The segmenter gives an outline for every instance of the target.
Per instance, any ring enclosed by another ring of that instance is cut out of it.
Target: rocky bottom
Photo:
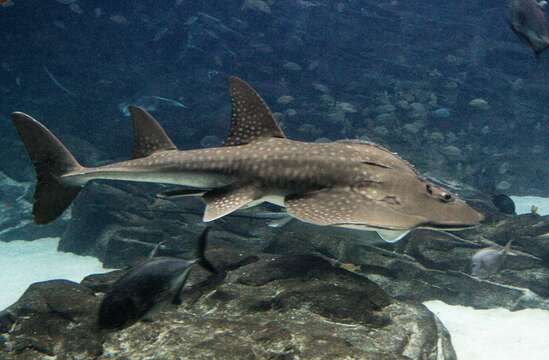
[[[60,280],[37,283],[31,286],[19,300],[0,315],[0,358],[5,359],[69,358],[75,359],[370,359],[456,359],[448,331],[424,305],[395,300],[367,278],[334,266],[328,261],[312,255],[250,255],[219,247],[210,250],[208,258],[222,273],[212,276],[198,267],[193,270],[183,305],[161,312],[153,322],[140,323],[119,332],[103,333],[96,328],[96,316],[102,293],[123,272],[119,271],[85,278],[81,284]]]

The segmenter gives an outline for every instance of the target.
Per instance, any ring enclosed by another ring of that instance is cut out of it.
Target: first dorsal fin
[[[134,132],[134,139],[132,157],[133,159],[145,157],[159,151],[172,150],[176,150],[176,147],[153,116],[141,108],[133,106],[129,106],[128,109],[132,117]]]
[[[231,99],[232,108],[231,121],[231,127],[224,144],[226,146],[231,146],[247,144],[259,138],[266,137],[273,137],[284,138],[285,136],[273,117],[270,109],[263,100],[251,86],[244,81],[237,77],[229,77],[229,91]]]

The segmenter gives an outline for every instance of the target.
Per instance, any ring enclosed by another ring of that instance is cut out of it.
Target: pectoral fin
[[[203,219],[204,222],[212,221],[229,214],[239,209],[252,202],[261,198],[260,191],[255,186],[249,185],[247,186],[232,186],[213,190],[206,193],[203,197],[203,199],[206,203],[206,207]]]
[[[391,198],[385,201],[388,197],[372,198],[364,194],[363,188],[358,191],[348,187],[340,187],[321,190],[307,193],[288,196],[285,200],[285,204],[288,214],[303,221],[319,225],[331,225],[354,228],[371,228],[375,231],[388,228],[397,230],[380,231],[380,236],[387,241],[395,241],[405,235],[404,232],[414,228],[424,222],[424,218],[403,212],[398,202]]]

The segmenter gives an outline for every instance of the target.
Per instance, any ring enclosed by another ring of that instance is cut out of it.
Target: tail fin
[[[62,175],[82,167],[58,139],[45,127],[41,123],[24,113],[17,112],[12,114],[12,121],[27,150],[35,169],[37,180],[34,196],[33,213],[33,221],[38,224],[46,224],[56,219],[71,203],[80,191],[80,187],[66,185],[59,179]]]
[[[202,233],[199,238],[198,242],[198,246],[197,253],[198,263],[205,269],[214,274],[217,274],[218,272],[213,266],[205,257],[205,251],[207,246],[207,242],[208,234],[210,230],[210,227],[207,227]]]

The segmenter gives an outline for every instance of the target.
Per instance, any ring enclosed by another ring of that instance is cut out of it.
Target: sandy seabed
[[[2,288],[0,292],[0,311],[18,300],[29,285],[35,282],[57,279],[67,279],[72,281],[79,282],[89,274],[105,272],[111,270],[103,268],[102,264],[98,259],[88,256],[81,256],[57,251],[57,246],[60,238],[44,238],[33,241],[22,241],[0,242],[0,283]]]
[[[538,209],[538,215],[549,215],[549,198],[538,197],[536,196],[511,196],[511,197],[515,203],[516,211],[517,214],[525,214],[531,212],[532,205],[535,205]],[[549,360],[549,354],[547,358]]]
[[[451,334],[452,342],[459,360],[549,360],[549,311],[537,309],[528,309],[512,312],[502,308],[483,310],[470,307],[451,305],[435,300],[424,303],[433,313],[437,315]]]

